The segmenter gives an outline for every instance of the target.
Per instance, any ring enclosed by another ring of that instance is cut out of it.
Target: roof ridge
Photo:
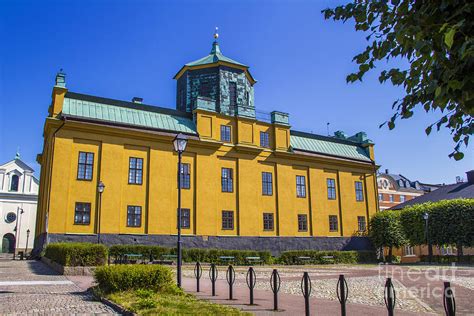
[[[354,145],[360,147],[361,144],[353,141],[340,139],[335,137],[327,136],[300,131],[294,130],[290,130],[290,135],[291,135],[310,138],[319,140],[323,140],[338,143],[350,145]]]

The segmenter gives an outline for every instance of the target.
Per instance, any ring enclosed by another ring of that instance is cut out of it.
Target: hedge
[[[245,259],[247,257],[260,257],[263,262],[267,264],[271,263],[272,259],[270,251],[231,250],[217,249],[185,248],[182,252],[184,262],[195,262],[197,261],[202,262],[217,263],[220,261],[219,257],[224,256],[234,256],[234,264],[243,265],[247,263]],[[115,245],[110,247],[109,254],[116,257],[121,255],[130,254],[141,254],[147,258],[151,256],[155,259],[160,259],[163,255],[176,254],[176,248],[167,248],[159,246],[131,245]]]
[[[327,259],[322,258],[325,256],[333,256],[333,262],[337,264],[372,263],[377,261],[376,255],[374,251],[327,251],[305,250],[300,250],[296,251],[284,251],[278,259],[279,263],[291,265],[300,263],[299,257],[310,257],[309,263],[318,264],[323,264],[328,262]]]
[[[147,289],[159,292],[167,292],[176,290],[172,271],[169,267],[158,265],[118,265],[114,266],[105,266],[97,268],[94,273],[94,278],[98,285],[99,289],[105,293],[110,293],[120,291],[143,289]]]
[[[104,245],[88,243],[51,243],[53,244],[48,244],[45,250],[45,256],[55,262],[64,266],[99,266],[105,264],[107,256],[107,249]]]
[[[474,262],[474,255],[465,255],[461,256],[460,261],[458,261],[458,257],[455,255],[433,255],[432,258],[432,262],[443,263],[455,263],[453,262],[460,263],[473,264]],[[427,255],[422,255],[420,258],[420,262],[425,262],[423,263],[429,262],[429,256]]]

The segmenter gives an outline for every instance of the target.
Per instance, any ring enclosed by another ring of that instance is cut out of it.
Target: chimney
[[[389,174],[389,169],[385,169],[385,174]]]
[[[474,184],[474,169],[466,172],[467,178],[467,182],[470,184]]]
[[[141,104],[143,102],[143,98],[137,97],[133,97],[132,100],[133,103],[136,103]]]

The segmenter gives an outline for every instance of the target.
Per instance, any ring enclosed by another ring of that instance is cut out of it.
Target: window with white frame
[[[404,247],[404,255],[407,256],[412,256],[416,255],[414,253],[414,247],[409,245]]]

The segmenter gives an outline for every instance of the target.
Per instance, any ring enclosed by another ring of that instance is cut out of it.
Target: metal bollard
[[[341,314],[342,316],[346,316],[346,303],[348,296],[349,289],[346,281],[344,275],[339,275],[339,279],[337,285],[337,296],[339,301],[341,305]]]
[[[301,282],[301,288],[305,301],[305,315],[308,316],[310,315],[310,309],[309,300],[312,289],[311,279],[310,278],[308,272],[304,272]]]
[[[454,294],[450,286],[450,282],[444,282],[444,283],[443,304],[446,315],[447,316],[455,316],[456,310],[456,306],[455,301]]]
[[[233,285],[235,281],[235,271],[232,265],[229,265],[229,266],[226,273],[226,279],[229,285],[229,300],[233,300]]]
[[[254,305],[254,295],[253,291],[256,284],[256,275],[254,270],[253,267],[249,267],[249,269],[246,276],[246,281],[249,288],[250,294],[250,305]]]
[[[196,264],[194,268],[194,274],[196,278],[196,291],[199,292],[200,292],[200,279],[202,275],[202,268],[200,263],[198,262],[196,262]]]
[[[216,296],[215,291],[215,283],[217,279],[218,273],[218,271],[215,264],[213,262],[210,267],[209,274],[209,276],[211,281],[212,289],[212,296]]]
[[[387,308],[388,314],[389,316],[393,316],[394,314],[395,305],[396,301],[396,295],[394,287],[391,278],[387,278],[384,291],[384,301]]]
[[[270,281],[272,291],[274,295],[274,308],[273,310],[277,311],[278,309],[278,292],[280,288],[281,284],[281,279],[277,270],[278,269],[274,269],[271,276]]]

